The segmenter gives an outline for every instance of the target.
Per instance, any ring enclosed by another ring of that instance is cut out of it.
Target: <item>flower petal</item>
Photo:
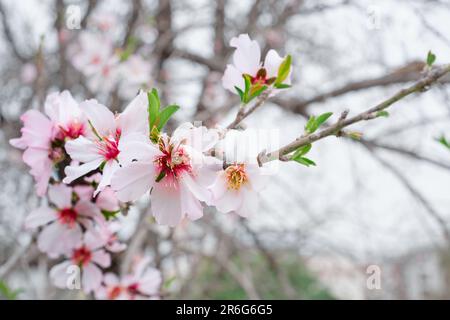
[[[63,180],[63,184],[64,183],[68,184],[80,177],[96,169],[100,166],[103,161],[104,160],[100,158],[77,166],[69,166],[65,168],[65,172],[66,176]]]
[[[151,207],[152,213],[158,223],[162,225],[166,225],[174,227],[181,221],[182,217],[181,205],[180,196],[180,192],[179,187],[177,188],[170,186],[165,185],[163,181],[159,183],[155,183],[151,196]]]
[[[58,209],[71,208],[72,206],[72,188],[66,185],[62,184],[56,184],[50,186],[48,191],[48,195],[49,201],[55,205]]]
[[[84,292],[86,293],[90,293],[90,292],[95,290],[100,287],[102,279],[102,273],[100,269],[94,264],[90,263],[85,266],[83,266],[82,273],[82,287]]]
[[[131,133],[139,132],[148,137],[149,131],[147,112],[148,100],[147,95],[144,91],[140,91],[138,95],[136,96],[119,116],[117,120],[118,120],[119,126],[121,130],[122,135],[127,135]]]
[[[142,162],[133,162],[126,166],[119,168],[115,173],[111,181],[111,188],[116,191],[117,198],[123,202],[134,201],[140,198],[145,192],[149,191],[154,183],[155,175],[154,163]]]
[[[92,261],[104,268],[106,268],[110,266],[111,262],[111,258],[110,256],[105,250],[101,249],[100,250],[94,251],[92,254]]]
[[[25,227],[28,229],[33,229],[46,224],[57,219],[57,216],[56,211],[48,207],[41,207],[35,210],[34,210],[26,217],[25,222]]]
[[[105,106],[99,103],[95,99],[91,99],[81,103],[80,107],[86,115],[92,125],[98,133],[102,136],[106,136],[116,133],[116,124],[114,114]]]
[[[237,37],[232,38],[230,42],[231,46],[236,48],[236,49],[233,55],[233,62],[237,69],[242,73],[246,73],[254,76],[257,72],[260,67],[261,51],[259,45],[257,41],[251,40],[248,34],[242,34]]]
[[[228,64],[225,70],[224,74],[222,78],[222,84],[224,88],[230,91],[235,94],[238,94],[235,87],[239,88],[243,91],[245,91],[245,83],[242,72],[241,72],[234,67],[234,65]]]

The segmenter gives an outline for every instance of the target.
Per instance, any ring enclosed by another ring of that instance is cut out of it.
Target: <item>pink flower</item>
[[[119,92],[122,97],[129,97],[134,95],[139,88],[144,87],[150,87],[151,73],[151,68],[150,63],[144,60],[141,56],[137,55],[131,55],[127,60],[120,64],[119,69],[119,74],[121,80],[119,84]]]
[[[20,76],[22,82],[26,84],[30,84],[30,83],[34,82],[37,77],[38,72],[35,64],[31,63],[26,63],[22,66]]]
[[[89,293],[98,289],[101,284],[103,275],[101,268],[106,268],[110,266],[111,262],[111,257],[103,248],[104,242],[89,231],[85,234],[83,243],[66,255],[67,259],[61,263],[54,266],[50,271],[50,277],[55,286],[62,289],[67,288],[70,274],[68,267],[77,266],[81,269],[81,285],[84,292]]]
[[[105,249],[110,252],[120,252],[126,249],[127,245],[123,243],[121,243],[116,233],[121,229],[121,224],[117,221],[111,221],[111,222],[101,219],[99,223],[89,229],[92,234],[97,238],[101,240],[104,244]]]
[[[223,140],[221,140],[216,149],[217,154],[224,151],[227,165],[226,169],[218,172],[215,181],[210,187],[213,197],[212,202],[219,211],[226,213],[233,212],[243,217],[247,217],[258,211],[258,193],[265,187],[267,180],[267,173],[265,168],[260,168],[257,162],[258,149],[253,147],[258,145],[257,137],[249,132],[243,132],[235,130],[229,130]]]
[[[127,275],[119,279],[114,273],[106,273],[103,279],[103,284],[96,292],[96,299],[121,300],[128,300],[157,299],[162,281],[161,273],[156,269],[149,267],[149,259],[144,258],[136,264],[132,274]]]
[[[25,227],[31,229],[44,227],[39,235],[37,243],[40,250],[55,258],[61,254],[65,254],[69,251],[81,244],[82,236],[82,226],[87,229],[91,226],[94,219],[100,218],[101,214],[98,208],[92,202],[80,199],[74,203],[73,198],[73,194],[74,190],[72,188],[62,184],[50,185],[48,193],[48,198],[53,207],[43,206],[31,212],[27,217],[25,221]]]
[[[239,88],[243,91],[245,91],[245,83],[243,77],[244,74],[250,75],[252,85],[266,85],[270,86],[276,79],[280,65],[284,58],[280,57],[276,51],[272,49],[267,53],[263,66],[261,63],[261,51],[257,41],[251,40],[248,34],[242,34],[237,37],[231,38],[230,45],[236,49],[233,55],[233,64],[228,64],[221,82],[225,88],[236,94],[237,94],[235,87]],[[283,83],[290,84],[290,73],[288,77]]]
[[[189,124],[185,124],[175,131],[172,138],[161,137],[158,148],[145,137],[137,137],[132,141],[128,141],[121,150],[121,162],[122,166],[113,177],[111,186],[116,191],[118,199],[124,202],[136,200],[152,188],[151,208],[152,212],[158,223],[175,227],[185,216],[192,220],[200,218],[203,214],[203,209],[200,201],[210,202],[211,196],[206,187],[212,183],[217,169],[220,164],[213,158],[202,155],[204,151],[217,142],[217,134],[201,134],[208,131],[204,128],[196,128]]]
[[[47,98],[45,104],[45,112],[48,117],[36,110],[29,110],[20,117],[25,126],[21,129],[22,137],[10,140],[11,145],[21,149],[25,149],[23,156],[24,162],[31,168],[30,172],[36,181],[36,191],[39,196],[45,195],[50,177],[52,173],[54,164],[60,162],[64,157],[64,152],[63,147],[66,140],[76,138],[82,135],[86,134],[86,124],[85,119],[76,102],[68,91],[50,94]]]
[[[100,104],[95,100],[88,100],[80,104],[80,108],[84,111],[92,126],[94,134],[91,138],[80,137],[66,144],[66,150],[72,159],[84,163],[80,165],[72,165],[65,168],[66,176],[63,181],[65,183],[70,183],[76,179],[102,166],[102,177],[96,190],[95,195],[109,185],[113,174],[119,167],[118,159],[120,143],[129,135],[137,133],[148,135],[147,114],[146,108],[148,103],[146,93],[140,92],[136,98],[128,105],[124,112],[116,117],[108,108]]]

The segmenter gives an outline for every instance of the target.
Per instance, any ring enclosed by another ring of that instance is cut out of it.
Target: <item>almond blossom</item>
[[[30,213],[25,220],[25,227],[29,229],[34,229],[39,227],[43,227],[37,239],[38,248],[50,256],[55,258],[80,245],[82,240],[83,228],[87,228],[91,227],[94,220],[98,220],[102,217],[98,208],[91,201],[82,199],[75,200],[77,195],[72,188],[63,184],[58,184],[49,186],[48,197],[51,206],[44,205]]]
[[[258,193],[265,187],[267,180],[267,173],[264,168],[261,168],[256,161],[257,154],[255,149],[249,147],[250,144],[256,144],[253,135],[248,134],[235,130],[230,130],[216,149],[225,153],[226,157],[226,168],[218,173],[214,182],[210,187],[212,194],[212,202],[219,211],[226,213],[233,212],[243,217],[248,217],[258,211]]]
[[[101,167],[102,177],[94,194],[95,195],[109,185],[113,174],[119,167],[118,159],[117,158],[120,152],[119,147],[120,142],[128,136],[137,132],[148,136],[148,129],[146,113],[147,103],[147,97],[144,92],[140,92],[132,101],[121,114],[116,116],[106,107],[100,104],[95,100],[88,100],[80,104],[80,108],[84,111],[92,127],[93,134],[90,138],[80,137],[66,144],[66,150],[72,159],[81,163],[80,165],[72,165],[65,168],[65,172],[66,176],[63,181],[65,183],[70,183],[76,179],[88,173]]]
[[[159,292],[162,282],[162,277],[159,271],[149,266],[150,259],[146,258],[143,258],[136,264],[132,273],[120,278],[116,275],[112,273],[105,273],[103,280],[103,285],[98,288],[95,293],[97,299],[120,300],[132,300],[155,299],[159,298]]]
[[[50,177],[51,177],[54,165],[62,161],[65,155],[64,145],[67,140],[74,139],[87,134],[87,122],[77,103],[68,91],[50,94],[45,101],[45,115],[36,110],[29,110],[20,117],[25,126],[21,129],[22,137],[10,140],[11,145],[24,150],[23,159],[26,164],[31,168],[30,172],[36,181],[36,191],[39,196],[45,195]]]
[[[209,131],[205,128],[197,128],[189,124],[184,124],[174,132],[172,138],[161,136],[158,146],[154,145],[150,140],[143,137],[138,137],[133,141],[128,141],[121,151],[121,160],[122,166],[113,177],[111,186],[117,193],[119,200],[124,201],[135,201],[151,188],[151,207],[152,213],[158,223],[175,227],[185,216],[194,221],[203,215],[202,201],[210,204],[211,194],[206,188],[214,180],[215,173],[220,165],[214,158],[204,155],[203,152],[213,146],[217,140],[217,134],[201,134]]]
[[[84,234],[83,242],[78,246],[66,254],[66,260],[61,263],[54,266],[50,271],[50,277],[53,283],[56,287],[64,289],[68,287],[69,278],[71,274],[68,268],[72,266],[78,266],[81,271],[81,287],[86,294],[98,289],[101,284],[103,276],[101,268],[106,268],[110,266],[111,262],[111,256],[103,249],[104,241],[96,235],[89,231]]]
[[[261,60],[261,50],[258,43],[254,40],[251,40],[248,34],[242,34],[237,37],[231,38],[230,45],[236,49],[233,55],[233,64],[228,64],[224,73],[222,80],[223,87],[236,94],[236,87],[245,92],[245,82],[243,76],[248,74],[250,77],[251,85],[256,86],[260,86],[264,85],[271,86],[276,80],[279,68],[284,59],[273,49],[269,50],[262,65]],[[290,73],[289,74],[283,83],[286,84],[291,84]]]

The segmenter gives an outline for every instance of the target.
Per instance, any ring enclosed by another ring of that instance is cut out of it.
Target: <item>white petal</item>
[[[229,90],[230,91],[235,94],[239,94],[238,93],[235,87],[239,88],[243,91],[245,91],[245,82],[243,76],[243,74],[232,65],[228,64],[226,68],[224,74],[222,78],[222,84],[224,88]]]
[[[94,197],[95,196],[107,186],[111,185],[111,181],[112,177],[119,167],[119,165],[117,161],[113,160],[109,160],[105,165],[102,172],[102,177],[96,190],[94,193]]]
[[[119,284],[119,278],[114,273],[108,272],[110,273],[106,273],[103,278],[104,283],[108,286],[114,286],[118,284]]]
[[[246,73],[254,76],[257,72],[260,67],[261,51],[259,45],[256,41],[250,39],[249,34],[242,34],[238,37],[232,38],[230,42],[231,46],[236,48],[236,49],[233,55],[233,62],[237,69],[242,73]]]
[[[143,275],[140,280],[139,283],[139,291],[147,295],[156,295],[159,291],[162,281],[161,273],[157,270],[152,268],[149,268]]]
[[[48,193],[49,201],[55,205],[58,209],[71,208],[72,206],[71,202],[72,200],[72,188],[64,184],[57,184],[55,185],[51,185],[49,188]]]
[[[236,213],[241,216],[247,218],[258,211],[258,196],[256,192],[249,190],[245,190],[243,195],[243,199],[241,207],[236,210]]]
[[[65,172],[66,176],[63,180],[63,183],[69,184],[70,183],[76,179],[98,168],[103,161],[103,159],[97,159],[78,166],[69,166],[65,168]]]
[[[84,217],[91,218],[97,218],[95,217],[101,215],[100,209],[93,203],[87,200],[79,200],[75,206],[74,208],[76,212],[80,215]]]
[[[67,271],[68,271],[68,268],[72,265],[71,261],[65,261],[61,263],[54,266],[50,271],[49,275],[52,282],[56,287],[63,289],[67,289],[68,284],[67,281],[70,275]]]
[[[118,119],[119,126],[121,130],[122,135],[126,135],[135,132],[139,132],[148,137],[149,131],[147,111],[148,101],[147,95],[144,91],[140,91],[138,95],[136,96],[119,116]]]
[[[104,158],[99,152],[97,145],[92,141],[81,136],[76,139],[66,142],[65,146],[66,152],[70,155],[71,159],[85,163],[90,162],[94,160]]]
[[[264,64],[264,68],[266,69],[268,78],[275,77],[277,76],[279,67],[283,60],[278,54],[275,50],[272,49],[267,53]]]
[[[26,217],[25,222],[25,227],[28,229],[32,229],[46,224],[57,219],[57,216],[56,211],[48,207],[41,207],[35,210],[34,210]]]
[[[95,290],[100,287],[102,279],[102,273],[100,269],[94,264],[90,263],[85,266],[83,266],[82,273],[82,287],[84,292],[86,293],[90,293],[90,292]]]
[[[153,162],[156,156],[160,155],[161,153],[155,145],[151,143],[147,136],[135,133],[126,136],[122,136],[119,142],[119,146],[118,147],[120,151],[118,158],[121,164],[125,165],[135,160],[139,160],[149,162]]]
[[[155,176],[155,169],[153,163],[143,162],[133,162],[128,165],[120,168],[116,171],[111,181],[111,188],[116,191],[117,198],[123,202],[134,201],[140,198],[145,192],[149,191],[154,182]]]
[[[181,205],[180,198],[180,192],[179,188],[170,187],[165,185],[163,181],[159,182],[160,183],[155,183],[151,196],[151,207],[152,213],[158,223],[162,225],[166,225],[174,227],[181,221],[182,217]]]
[[[203,215],[203,207],[199,200],[194,196],[187,186],[180,182],[180,198],[182,214],[183,216],[185,215],[189,217],[189,219],[194,220],[201,218]]]
[[[184,174],[181,178],[181,184],[185,185],[188,189],[198,200],[210,203],[212,197],[211,192],[205,187],[207,186],[202,186],[196,181],[188,174]]]
[[[107,136],[111,134],[115,134],[116,128],[115,118],[113,113],[109,109],[103,105],[99,103],[95,99],[91,99],[81,103],[80,107],[86,115],[92,125],[98,133],[102,136]]]

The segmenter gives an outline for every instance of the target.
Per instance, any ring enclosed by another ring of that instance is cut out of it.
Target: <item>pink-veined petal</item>
[[[35,210],[34,210],[26,217],[25,222],[25,227],[28,229],[32,229],[46,224],[57,219],[58,217],[56,211],[48,207],[41,207]]]
[[[116,124],[114,115],[108,108],[103,105],[99,103],[95,99],[91,99],[81,103],[80,107],[86,115],[88,119],[91,123],[94,128],[100,136],[106,136],[116,133]]]
[[[170,186],[165,185],[163,181],[162,182],[154,184],[153,190],[151,196],[151,207],[152,213],[158,223],[162,225],[166,225],[174,227],[180,222],[183,216],[182,215],[180,197],[180,192],[179,187],[177,188]]]
[[[49,201],[54,204],[57,208],[61,209],[68,208],[72,207],[71,200],[72,202],[72,188],[66,185],[62,184],[57,184],[49,186],[48,195]]]
[[[143,162],[132,162],[130,164],[120,168],[116,171],[111,181],[111,188],[116,191],[117,198],[123,202],[134,201],[140,198],[145,192],[149,191],[154,183],[155,177],[155,169],[153,163]]]
[[[69,166],[65,168],[65,172],[66,176],[63,180],[63,184],[64,183],[68,184],[80,177],[96,169],[100,166],[104,159],[100,158],[77,166]]]
[[[79,161],[85,163],[90,162],[97,159],[103,158],[103,156],[99,153],[98,146],[92,141],[81,136],[76,139],[66,142],[65,149],[70,156],[72,160]]]
[[[149,131],[147,112],[148,100],[147,95],[144,91],[140,91],[138,95],[136,96],[119,116],[117,120],[118,120],[119,126],[121,130],[122,135],[127,135],[131,133],[139,132],[148,137]]]

